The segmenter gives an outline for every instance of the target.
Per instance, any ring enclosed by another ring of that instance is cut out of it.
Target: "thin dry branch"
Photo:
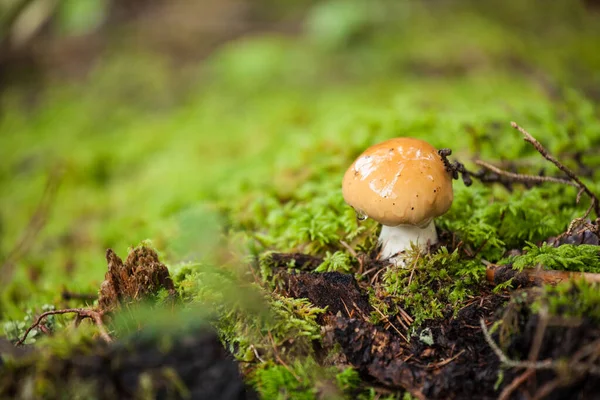
[[[102,313],[96,310],[81,308],[76,308],[74,309],[65,309],[49,311],[40,314],[36,320],[25,332],[23,338],[16,343],[16,346],[22,346],[30,332],[34,329],[39,326],[42,321],[48,316],[62,314],[73,313],[77,314],[77,323],[86,317],[92,319],[98,328],[99,333],[103,340],[110,343],[112,339],[106,330],[102,320]]]
[[[528,369],[512,380],[510,384],[505,387],[499,395],[498,400],[509,400],[513,392],[522,384],[530,378],[535,374],[535,370]]]
[[[272,344],[273,349],[273,353],[277,361],[289,372],[298,382],[302,382],[301,378],[286,364],[280,356],[278,350],[277,351],[277,346],[270,331],[268,331],[267,334]]]
[[[575,187],[579,187],[577,184],[567,179],[552,177],[548,176],[534,175],[520,174],[507,171],[501,169],[493,165],[481,160],[475,160],[475,164],[491,171],[499,175],[505,176],[515,182],[532,183],[544,183],[548,182],[569,185]]]
[[[532,400],[541,400],[545,398],[557,389],[562,386],[566,386],[572,382],[569,380],[554,379],[554,380],[548,382],[538,389],[536,393],[533,395]]]
[[[555,183],[568,185],[579,189],[576,198],[576,203],[578,204],[582,195],[585,194],[590,198],[591,203],[589,208],[582,218],[575,219],[567,232],[571,233],[574,225],[584,222],[592,210],[596,213],[597,220],[593,223],[600,225],[600,200],[584,182],[579,177],[575,172],[552,156],[544,146],[527,131],[514,122],[511,122],[511,126],[522,134],[525,141],[531,144],[542,157],[553,164],[567,176],[563,178],[544,176],[543,174],[537,175],[520,174],[515,172],[505,170],[482,160],[476,160],[475,163],[483,169],[477,172],[470,171],[461,163],[457,161],[450,162],[447,157],[453,153],[450,149],[441,149],[438,152],[446,168],[452,175],[454,179],[458,179],[460,174],[466,186],[470,186],[473,177],[484,183],[499,183],[505,186],[508,190],[512,190],[512,183],[518,182],[528,185],[538,185],[544,183]],[[581,165],[581,158],[576,160],[579,165]],[[595,229],[600,231],[600,226]]]
[[[441,149],[438,152],[445,166],[446,170],[452,174],[453,179],[458,179],[461,177],[466,186],[471,186],[473,177],[483,183],[498,183],[504,186],[507,190],[512,191],[512,185],[515,183],[523,183],[528,186],[534,185],[538,185],[542,183],[538,178],[543,177],[540,175],[532,179],[528,179],[529,175],[524,175],[506,171],[497,167],[489,168],[482,167],[479,171],[474,172],[469,170],[461,163],[457,161],[450,162],[447,157],[453,153],[450,149]],[[487,166],[492,164],[485,163]]]
[[[382,320],[388,323],[398,334],[405,342],[409,342],[405,335],[389,320],[388,316],[387,316],[376,307],[373,304],[373,308],[379,313],[382,318]]]
[[[567,175],[569,179],[573,182],[585,193],[590,197],[592,206],[597,217],[600,217],[600,202],[598,198],[581,180],[576,173],[555,158],[544,148],[542,144],[538,141],[529,133],[515,122],[511,122],[511,126],[524,135],[524,140],[533,145],[536,150],[547,160],[554,164],[559,169]]]

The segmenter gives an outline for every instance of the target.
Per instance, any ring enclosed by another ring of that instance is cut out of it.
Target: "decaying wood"
[[[24,335],[16,344],[22,345],[31,331],[40,325],[47,316],[72,313],[76,314],[75,324],[78,325],[83,319],[88,318],[92,320],[98,328],[100,336],[107,342],[111,342],[111,338],[104,324],[103,319],[106,315],[129,303],[142,301],[156,295],[162,290],[166,290],[171,298],[175,298],[175,288],[166,266],[159,261],[157,253],[153,250],[143,245],[131,250],[124,264],[111,248],[107,250],[106,257],[108,265],[108,270],[100,289],[97,308],[72,308],[49,311],[39,315],[34,322],[26,331]]]
[[[175,296],[175,288],[166,266],[159,261],[157,253],[148,247],[140,246],[129,253],[124,264],[112,249],[107,250],[106,257],[108,268],[104,281],[101,285],[98,304],[101,311],[106,312],[114,311],[124,304],[142,300],[156,294],[162,289],[166,289],[171,296]]]
[[[540,268],[526,269],[519,271],[513,269],[511,265],[503,265],[489,264],[486,268],[486,277],[488,282],[496,285],[512,279],[515,286],[527,287],[528,286],[539,286],[543,284],[550,284],[554,285],[564,281],[572,280],[578,280],[583,279],[590,283],[600,283],[600,274],[592,273],[577,272],[550,270],[544,270]]]

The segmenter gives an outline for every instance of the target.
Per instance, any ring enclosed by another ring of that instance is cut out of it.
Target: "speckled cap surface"
[[[394,138],[375,145],[364,151],[355,161],[346,172],[343,179],[342,190],[345,201],[357,211],[385,225],[394,226],[403,224],[418,225],[427,224],[430,220],[447,212],[453,201],[452,179],[436,149],[425,141],[413,138]]]

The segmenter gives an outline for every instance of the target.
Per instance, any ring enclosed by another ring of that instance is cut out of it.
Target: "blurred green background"
[[[265,233],[264,248],[308,251],[322,255],[337,248],[332,239],[357,227],[331,224],[340,212],[351,221],[351,210],[344,208],[339,189],[341,177],[352,159],[371,143],[394,136],[419,136],[439,147],[450,147],[463,162],[475,157],[496,160],[536,157],[508,125],[512,119],[520,123],[558,155],[581,152],[586,160],[597,160],[600,147],[599,101],[600,91],[600,9],[597,2],[566,1],[334,0],[319,1],[231,0],[0,0],[0,243],[1,281],[0,319],[19,318],[26,308],[58,300],[62,288],[94,293],[105,273],[104,251],[110,247],[123,256],[129,247],[149,238],[169,264],[205,258],[216,264],[236,263],[249,252],[248,236]],[[300,236],[285,229],[296,220],[312,224]],[[285,208],[291,202],[319,205],[319,214],[300,208]],[[566,227],[573,210],[560,221]]]

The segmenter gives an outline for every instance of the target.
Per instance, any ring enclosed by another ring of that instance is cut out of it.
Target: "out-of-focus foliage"
[[[590,283],[583,280],[578,281],[564,282],[554,287],[550,286],[545,287],[543,295],[535,301],[534,308],[546,307],[551,315],[571,317],[583,317],[596,322],[600,321],[600,289],[597,283]]]
[[[85,1],[69,0],[1,0],[0,5],[0,40],[7,40],[15,47],[23,46],[48,25],[55,27],[57,31],[64,35],[73,36],[91,33],[98,29],[105,20],[111,0],[89,0]]]
[[[147,237],[173,261],[185,258],[173,237],[179,223],[202,226],[214,224],[192,211],[199,202],[216,205],[229,237],[253,242],[257,252],[266,249],[309,251],[321,255],[345,250],[338,240],[368,247],[376,225],[369,222],[359,225],[340,195],[339,182],[346,166],[368,145],[393,136],[418,136],[439,147],[452,147],[456,156],[467,162],[470,153],[489,160],[522,158],[532,165],[527,170],[551,169],[507,124],[514,119],[527,128],[555,154],[584,151],[583,162],[597,162],[597,155],[586,150],[600,143],[597,105],[579,89],[592,89],[596,82],[596,52],[588,52],[586,43],[595,41],[593,17],[579,7],[555,5],[544,9],[544,24],[511,1],[500,11],[484,5],[443,3],[432,9],[428,3],[414,1],[385,13],[387,20],[363,42],[350,40],[347,47],[318,51],[312,44],[319,36],[288,38],[271,36],[248,38],[230,43],[207,60],[208,69],[199,71],[197,83],[187,82],[182,90],[164,62],[155,56],[136,53],[115,54],[98,65],[84,86],[64,84],[47,88],[34,107],[26,107],[17,91],[3,94],[0,179],[2,235],[0,249],[5,256],[15,246],[36,207],[52,170],[61,184],[43,229],[15,267],[15,286],[3,291],[2,311],[18,317],[24,308],[53,300],[56,286],[66,283],[83,290],[97,287],[104,271],[103,248],[114,247],[119,252]],[[482,254],[497,261],[503,250],[559,233],[582,208],[574,206],[572,189],[554,186],[510,194],[500,188],[486,189],[477,184],[468,189],[457,183],[455,205],[438,225],[453,231],[475,250],[483,245]],[[571,68],[551,69],[561,65],[556,49],[583,71],[573,77]],[[329,5],[319,4],[309,18],[318,18]],[[389,5],[377,3],[375,13]],[[212,232],[209,243],[219,243]],[[520,27],[516,46],[515,27]],[[458,49],[447,44],[461,42]]]
[[[84,2],[75,0],[61,0],[60,4],[57,11],[58,25],[59,30],[64,34],[69,35],[79,35],[92,32],[98,28],[105,20],[110,0],[89,0]]]

